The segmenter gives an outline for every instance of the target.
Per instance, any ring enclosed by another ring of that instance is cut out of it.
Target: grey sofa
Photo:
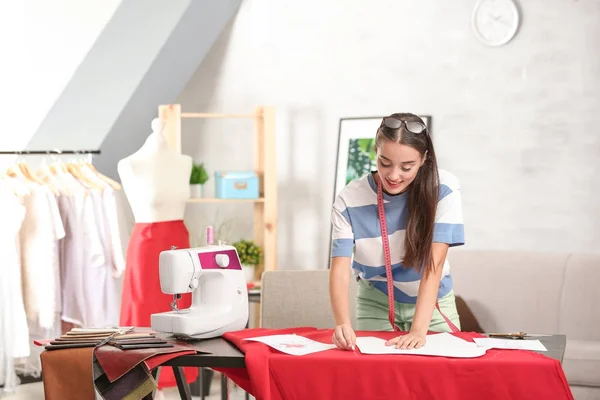
[[[555,333],[567,335],[567,345],[563,362],[563,367],[576,400],[600,399],[600,253],[592,254],[545,253],[494,251],[471,251],[452,249],[449,256],[456,294],[462,298],[484,332],[523,331],[533,333]]]
[[[576,400],[600,399],[600,301],[600,254],[573,254],[487,251],[471,251],[452,249],[448,257],[450,261],[459,311],[463,330],[483,332],[523,331],[533,333],[558,333],[567,335],[567,346],[563,362],[563,367]],[[280,328],[298,326],[313,326],[319,328],[330,328],[334,326],[328,295],[329,270],[281,270],[264,273],[262,278],[261,327]],[[354,325],[356,283],[352,281],[350,292],[351,317]]]

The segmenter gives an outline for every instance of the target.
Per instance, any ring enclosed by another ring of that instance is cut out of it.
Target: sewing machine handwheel
[[[216,262],[219,267],[223,268],[227,268],[229,264],[229,258],[227,254],[217,254],[216,257]]]

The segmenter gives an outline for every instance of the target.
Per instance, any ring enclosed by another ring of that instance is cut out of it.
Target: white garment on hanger
[[[116,193],[111,187],[107,187],[103,192],[103,201],[109,237],[110,237],[109,252],[112,259],[112,268],[114,277],[120,277],[125,269],[125,264],[123,248],[122,244],[121,231],[118,214]]]
[[[59,267],[59,243],[65,234],[55,195],[47,186],[29,183],[30,193],[22,197],[26,212],[19,235],[21,251],[21,276],[23,291],[23,300],[28,321],[29,337],[27,337],[30,352],[29,356],[15,362],[15,369],[19,373],[36,377],[41,373],[41,362],[39,356],[43,348],[33,344],[33,340],[55,337],[60,331],[58,316],[61,308],[59,293],[60,287],[58,275]]]
[[[60,213],[65,229],[65,237],[60,244],[60,266],[62,289],[62,308],[61,316],[62,320],[80,326],[84,326],[84,314],[85,310],[83,280],[85,240],[83,235],[85,220],[85,206],[87,194],[82,190],[72,194],[60,196],[58,200]]]
[[[0,181],[0,219],[2,223],[0,227],[0,272],[0,385],[4,385],[5,392],[13,392],[18,383],[18,379],[15,373],[14,364],[15,359],[30,356],[29,333],[25,311],[23,305],[23,299],[21,283],[21,267],[19,251],[19,230],[25,215],[25,208],[13,193],[10,188]]]
[[[107,284],[104,272],[107,260],[104,250],[100,234],[100,226],[103,226],[103,221],[97,218],[94,198],[98,198],[95,190],[90,190],[85,200],[83,217],[84,217],[81,234],[83,235],[84,244],[83,263],[78,267],[83,268],[83,284],[84,298],[83,321],[83,327],[96,327],[96,322],[100,317],[97,316],[106,310],[98,310],[96,306],[98,297],[102,297],[102,288]]]
[[[59,259],[58,250],[58,241],[66,235],[55,197],[48,187],[39,185],[31,185],[31,193],[23,197],[26,212],[20,232],[21,248],[21,263],[25,310],[29,320],[36,323],[43,329],[51,329],[55,324],[55,315],[60,306],[56,304],[57,294],[56,284]]]
[[[117,282],[113,275],[112,237],[110,228],[111,222],[108,217],[103,193],[96,191],[91,191],[89,196],[92,202],[94,214],[89,216],[91,222],[93,216],[94,223],[88,226],[95,228],[95,232],[89,232],[90,250],[88,254],[90,262],[84,273],[84,285],[86,296],[85,323],[89,327],[98,327],[117,326],[119,322],[118,294]]]

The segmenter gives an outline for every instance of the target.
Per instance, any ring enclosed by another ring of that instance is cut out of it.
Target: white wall
[[[147,0],[143,2],[133,0],[124,2],[117,10],[57,101],[53,106],[28,145],[28,149],[66,148],[83,149],[98,149],[119,118],[137,122],[130,125],[130,129],[139,129],[135,132],[119,132],[122,137],[136,136],[141,126],[147,132],[150,119],[156,116],[157,106],[167,93],[163,88],[178,86],[176,79],[171,81],[167,73],[150,80],[150,85],[143,85],[146,76],[157,63],[175,65],[178,52],[185,51],[195,54],[204,54],[201,50],[177,49],[166,56],[164,52],[175,30],[190,8],[191,0]],[[181,74],[178,78],[185,78],[171,97],[171,102],[200,62],[195,62],[187,75]],[[141,105],[136,92],[143,86],[146,103]],[[142,109],[146,112],[133,116],[127,106]],[[177,75],[181,68],[171,67],[170,72]],[[208,2],[202,1],[195,3],[203,5]],[[197,38],[196,45],[203,39]],[[187,67],[186,59],[181,62]]]
[[[110,37],[105,40],[104,54],[97,54],[98,59],[113,59],[106,54],[114,54],[114,40],[120,41],[129,72],[124,74],[123,65],[117,63],[112,71],[104,70],[105,84],[95,83],[96,89],[111,85],[120,89],[121,97],[114,97],[116,91],[111,90],[111,96],[101,102],[95,99],[88,102],[86,110],[78,119],[63,123],[61,117],[69,113],[71,107],[81,95],[81,88],[75,87],[76,77],[70,85],[75,86],[70,96],[70,102],[66,102],[60,111],[56,109],[55,123],[78,132],[88,132],[85,145],[96,149],[100,144],[101,155],[95,158],[95,166],[104,174],[119,180],[117,166],[119,160],[136,151],[145,141],[150,131],[151,120],[157,116],[158,104],[171,104],[185,87],[222,31],[228,27],[242,0],[222,0],[200,1],[181,0],[173,1],[154,0],[144,2],[144,10],[140,12],[140,3],[128,8],[121,7],[116,13],[125,12],[125,17],[113,18],[103,34]],[[120,32],[139,18],[144,22],[136,24],[135,35],[127,46],[123,46],[124,37]],[[98,67],[91,56],[84,62],[89,63],[88,85],[78,85],[88,88],[98,74]],[[88,123],[94,118],[90,114],[98,109],[104,110],[102,123]],[[48,124],[46,141],[60,141],[53,133],[53,124]],[[153,62],[135,66],[131,61],[142,62],[150,54]],[[162,27],[164,38],[156,40],[157,27]],[[141,48],[140,37],[147,41],[145,48]],[[144,24],[149,34],[140,31]],[[171,25],[166,25],[169,20],[166,15],[171,15]],[[129,80],[129,92],[124,90]],[[182,13],[178,18],[174,18],[176,12]],[[136,54],[132,53],[132,48],[136,48]],[[115,20],[121,20],[120,27]],[[115,76],[120,78],[116,83]],[[112,39],[108,34],[112,32]]]
[[[403,110],[433,115],[433,134],[440,165],[461,178],[468,249],[598,250],[600,241],[600,132],[600,56],[598,49],[600,10],[599,1],[533,0],[522,2],[523,24],[515,40],[503,48],[487,48],[476,41],[470,29],[470,17],[476,0],[444,2],[432,0],[411,1],[373,0],[368,7],[364,1],[309,0],[302,2],[283,2],[275,0],[252,0],[243,4],[232,32],[221,38],[178,100],[186,111],[245,112],[260,104],[274,105],[277,110],[277,156],[279,191],[279,246],[280,268],[326,268],[329,245],[329,211],[332,202],[338,127],[340,117],[379,115]],[[184,151],[207,163],[209,169],[252,169],[250,126],[239,122],[184,122]],[[236,210],[230,205],[211,206],[191,205],[187,217],[201,229],[204,224]],[[237,229],[230,237],[251,235],[251,207],[239,207]]]
[[[66,86],[68,82],[121,2],[121,0],[101,0],[89,1],[67,0],[20,0],[0,2],[0,48],[2,52],[2,62],[0,66],[0,109],[3,116],[3,123],[0,132],[0,148],[7,150],[21,150],[35,133],[43,119]]]

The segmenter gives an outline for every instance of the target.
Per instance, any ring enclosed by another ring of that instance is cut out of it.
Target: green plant
[[[258,246],[252,241],[243,239],[239,241],[232,244],[236,248],[241,264],[246,265],[255,265],[259,264],[262,259],[262,249]]]
[[[208,174],[205,169],[203,163],[198,164],[194,162],[192,166],[192,168],[190,176],[190,184],[204,184],[209,178]]]
[[[351,180],[359,178],[373,170],[377,167],[375,159],[376,156],[375,151],[375,139],[363,138],[361,139],[353,139],[349,140],[347,175],[346,178],[346,184],[348,184]]]

